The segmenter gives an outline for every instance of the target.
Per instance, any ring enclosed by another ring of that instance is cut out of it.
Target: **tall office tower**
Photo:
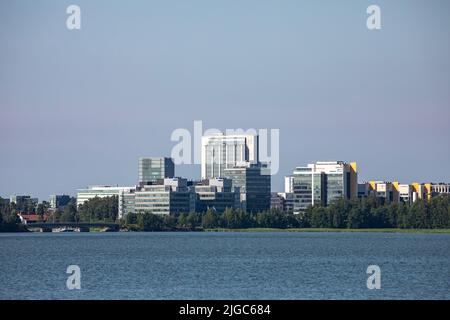
[[[222,133],[220,134],[210,135],[202,137],[201,150],[201,175],[202,179],[223,177],[224,170],[237,166],[241,166],[247,163],[258,163],[259,142],[257,135],[241,134],[226,135]]]
[[[314,205],[318,204],[327,205],[339,198],[350,199],[357,198],[358,194],[357,171],[356,163],[347,163],[340,161],[333,161],[329,162],[317,162],[314,164],[310,164],[306,167],[299,167],[294,170],[293,179],[294,207],[294,212],[298,213],[305,210],[310,205]]]
[[[174,163],[171,158],[163,157],[140,157],[139,160],[139,185],[155,182],[158,180],[168,178],[174,178]]]
[[[357,169],[356,162],[348,163],[341,161],[330,161],[328,162],[316,162],[314,171],[318,172],[322,172],[326,174],[327,187],[326,191],[327,199],[327,204],[329,204],[335,200],[340,198],[349,199],[357,198],[358,191],[357,174]]]
[[[261,212],[270,209],[271,195],[271,175],[267,173],[268,169],[265,165],[259,163],[254,164],[248,163],[239,166],[235,166],[231,168],[225,169],[223,175],[224,177],[232,180],[232,186],[234,191],[240,193],[240,198],[241,208],[248,212]]]
[[[293,189],[293,213],[299,213],[306,210],[309,206],[318,205],[325,205],[327,202],[327,196],[326,192],[327,188],[326,176],[325,173],[316,171],[314,164],[311,164],[306,167],[298,167],[294,170],[293,175],[292,189]]]

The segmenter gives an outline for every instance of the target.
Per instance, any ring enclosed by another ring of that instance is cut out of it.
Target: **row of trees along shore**
[[[289,213],[273,210],[257,213],[247,213],[238,209],[227,209],[222,213],[216,213],[212,208],[203,213],[187,213],[171,215],[138,214],[132,213],[128,214],[122,219],[118,220],[118,204],[117,197],[101,198],[94,198],[77,207],[73,201],[62,210],[58,210],[48,215],[47,222],[66,222],[70,221],[87,222],[119,222],[121,226],[130,230],[143,231],[198,230],[207,229],[215,229],[278,228],[282,229],[295,228],[341,228],[345,229],[376,228],[433,229],[441,229],[450,228],[450,195],[442,195],[434,197],[428,201],[419,199],[412,204],[398,203],[385,204],[375,197],[352,200],[340,199],[325,207],[321,206],[314,206],[307,209],[304,213],[298,214]],[[0,231],[20,231],[20,222],[13,207],[0,198]]]

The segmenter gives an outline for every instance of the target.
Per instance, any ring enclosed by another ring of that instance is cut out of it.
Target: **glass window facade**
[[[262,167],[258,165],[252,165],[244,167],[237,167],[228,169],[224,171],[224,176],[227,178],[232,180],[232,186],[235,191],[239,190],[241,196],[242,208],[248,212],[261,212],[270,209],[271,191],[271,174],[262,174]]]
[[[144,157],[139,159],[139,184],[145,184],[166,178],[174,178],[174,163],[171,158],[159,157]]]

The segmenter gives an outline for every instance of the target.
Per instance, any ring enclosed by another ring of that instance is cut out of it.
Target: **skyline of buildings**
[[[319,161],[294,168],[292,175],[284,177],[284,192],[272,192],[270,169],[267,164],[259,162],[259,135],[243,134],[233,134],[227,135],[222,133],[203,136],[201,147],[201,180],[190,180],[175,175],[175,167],[173,159],[168,157],[139,157],[138,162],[138,177],[136,186],[123,186],[95,185],[77,189],[76,202],[77,207],[90,199],[114,196],[118,196],[118,217],[122,218],[129,213],[143,213],[166,214],[186,212],[203,212],[209,209],[222,213],[227,207],[240,209],[250,212],[259,212],[272,208],[299,213],[314,205],[328,205],[337,199],[354,199],[374,195],[386,203],[401,202],[411,203],[419,199],[428,199],[437,194],[450,193],[450,184],[442,183],[415,183],[408,184],[374,180],[358,183],[357,162],[331,161]],[[20,196],[10,196],[10,202],[21,208],[37,207],[39,200],[28,195]],[[49,200],[49,210],[61,209],[70,202],[71,197],[67,195],[50,195]]]

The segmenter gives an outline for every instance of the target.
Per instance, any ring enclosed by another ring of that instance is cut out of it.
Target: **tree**
[[[183,213],[179,215],[178,220],[178,226],[181,228],[185,228],[187,225],[187,215],[184,213]]]
[[[189,213],[186,219],[186,225],[192,229],[193,229],[197,226],[199,222],[199,218],[198,214],[197,214],[193,212]]]
[[[162,231],[164,226],[163,219],[160,215],[157,215],[149,213],[144,213],[146,214],[140,214],[139,216],[138,223],[142,230],[147,231]]]
[[[212,228],[216,228],[219,226],[218,223],[218,219],[217,215],[212,209],[208,209],[206,213],[206,214],[203,215],[202,220],[202,224],[203,228],[212,229]]]
[[[36,211],[37,216],[38,215],[40,221],[43,221],[43,218],[45,214],[45,209],[44,204],[41,203],[40,205],[39,203]]]
[[[95,197],[90,199],[79,206],[78,210],[81,221],[91,222],[102,221],[116,222],[118,215],[118,196],[112,196],[110,197],[103,197],[105,198]]]
[[[164,228],[168,230],[172,230],[176,228],[177,221],[175,217],[169,214],[163,216],[163,222]]]
[[[124,218],[126,226],[127,225],[133,225],[138,223],[138,217],[136,213],[131,212],[127,214],[126,214]]]
[[[76,222],[79,220],[76,208],[76,205],[73,203],[69,203],[64,209],[64,210],[60,218],[60,221],[63,222]]]

